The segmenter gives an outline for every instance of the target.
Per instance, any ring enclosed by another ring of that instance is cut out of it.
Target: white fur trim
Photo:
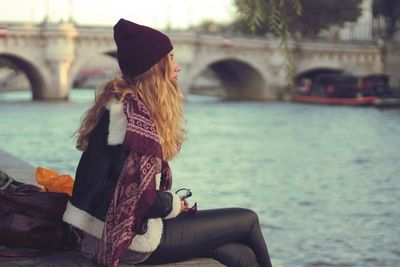
[[[73,204],[68,201],[63,217],[63,221],[76,227],[81,230],[86,232],[91,235],[101,239],[104,226],[104,222],[91,215],[85,211],[77,208]]]
[[[108,138],[107,140],[109,145],[115,145],[122,144],[124,140],[126,132],[127,124],[127,119],[125,114],[123,110],[123,105],[122,103],[117,101],[118,100],[113,100],[108,103],[107,104],[107,109],[109,109],[110,113],[109,131]]]
[[[163,228],[163,223],[161,219],[159,218],[155,218],[153,219],[148,219],[147,226],[147,230],[145,234],[141,235],[137,235],[133,238],[132,242],[129,247],[129,249],[134,251],[141,252],[151,252],[155,250],[158,246],[160,244]]]
[[[104,226],[104,222],[100,220],[86,212],[76,207],[69,202],[68,201],[66,209],[63,216],[63,221],[70,224],[87,233],[101,240]],[[159,244],[161,239],[163,228],[163,223],[160,217],[153,219],[148,219],[147,232],[142,235],[136,235],[133,239],[129,249],[139,252],[151,252],[155,250]]]
[[[180,214],[181,210],[182,201],[181,201],[180,197],[176,194],[172,192],[168,192],[173,196],[172,203],[172,208],[171,212],[163,219],[170,219],[174,218]]]

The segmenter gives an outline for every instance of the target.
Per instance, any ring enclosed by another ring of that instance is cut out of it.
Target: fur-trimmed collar
[[[120,102],[114,99],[107,103],[106,108],[109,110],[110,114],[110,118],[108,138],[107,139],[108,145],[118,145],[123,143],[125,137],[127,125],[127,118],[123,110],[123,103]]]

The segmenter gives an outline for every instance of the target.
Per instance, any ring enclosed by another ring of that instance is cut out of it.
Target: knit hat
[[[154,29],[128,21],[124,19],[120,19],[114,27],[114,39],[117,46],[117,57],[120,68],[123,74],[130,77],[134,77],[147,71],[173,49],[170,39],[164,34]]]

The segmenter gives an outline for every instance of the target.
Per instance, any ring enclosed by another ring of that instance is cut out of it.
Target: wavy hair
[[[88,111],[84,113],[81,119],[81,125],[77,132],[77,140],[76,147],[80,150],[85,151],[89,144],[89,138],[91,133],[96,126],[101,116],[105,111],[105,106],[111,99],[115,99],[121,102],[131,94],[137,96],[146,106],[150,114],[156,125],[157,131],[160,139],[164,160],[169,160],[173,158],[178,154],[180,147],[186,136],[186,132],[183,126],[184,122],[183,109],[183,94],[178,90],[176,82],[170,80],[169,75],[170,71],[169,56],[167,55],[146,72],[133,78],[127,77],[119,77],[110,81],[96,93],[95,103]]]

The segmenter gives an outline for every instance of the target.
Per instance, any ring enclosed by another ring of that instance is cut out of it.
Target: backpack
[[[62,221],[62,217],[66,207],[69,197],[66,193],[44,192],[37,186],[27,184],[16,181],[5,173],[0,170],[0,245],[8,247],[17,247],[34,249],[29,256],[39,255],[46,251],[53,249],[70,249],[77,245],[79,238],[77,231],[71,226]],[[22,256],[15,252],[9,253],[4,249],[0,251],[0,255],[7,256]]]

